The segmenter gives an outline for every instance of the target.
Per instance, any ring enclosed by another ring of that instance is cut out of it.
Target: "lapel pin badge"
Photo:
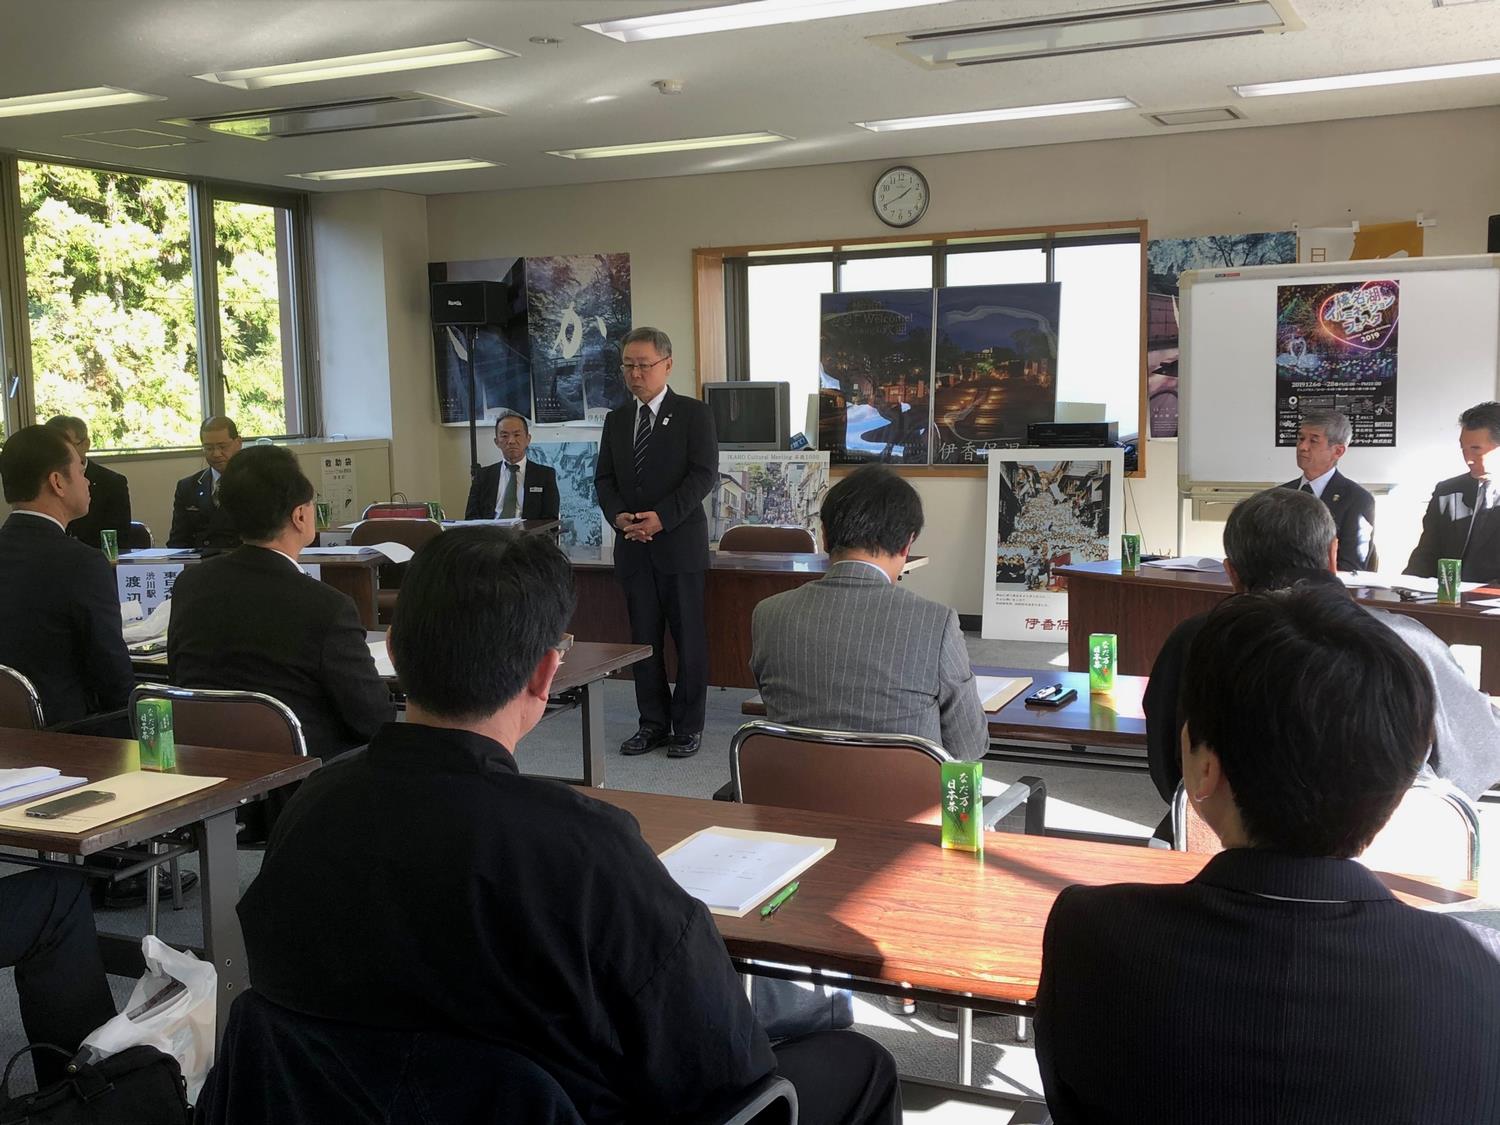
[[[662,419],[661,425],[665,426],[670,423],[670,416]]]

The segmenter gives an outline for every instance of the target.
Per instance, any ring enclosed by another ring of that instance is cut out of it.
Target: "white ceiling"
[[[287,187],[338,190],[388,186],[421,193],[500,189],[899,157],[1217,128],[1161,129],[1137,111],[881,134],[853,127],[852,121],[1125,95],[1149,112],[1231,105],[1246,117],[1233,128],[1500,104],[1500,76],[1334,93],[1240,100],[1229,84],[1500,57],[1500,0],[1434,8],[1432,0],[1290,0],[1307,29],[1292,33],[938,71],[928,71],[866,40],[868,36],[1140,4],[1143,0],[962,0],[871,15],[624,45],[575,26],[600,19],[704,6],[704,0],[11,0],[0,45],[0,98],[105,84],[160,95],[167,101],[0,120],[0,148]],[[261,143],[160,125],[160,119],[327,101],[412,89],[500,110],[506,117]],[[466,38],[516,51],[520,58],[247,92],[198,81],[193,74]],[[782,133],[794,140],[746,148],[585,161],[554,158],[546,150],[760,130]],[[465,157],[499,160],[501,168],[318,185],[287,178],[292,172]],[[68,138],[69,134],[132,127],[193,136],[203,143],[138,153]],[[665,77],[684,81],[682,95],[662,96],[650,84]],[[1370,153],[1372,175],[1398,154]],[[533,45],[535,35],[560,38],[558,46]]]

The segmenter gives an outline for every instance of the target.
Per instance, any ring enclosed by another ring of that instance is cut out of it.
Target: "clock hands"
[[[885,201],[885,206],[891,206],[913,190],[915,185],[911,185],[897,196],[892,199]]]

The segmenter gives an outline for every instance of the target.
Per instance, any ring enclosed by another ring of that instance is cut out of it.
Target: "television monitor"
[[[735,380],[702,384],[702,399],[709,407],[714,419],[719,448],[732,450],[787,450],[790,436],[789,420],[790,386],[788,382]]]

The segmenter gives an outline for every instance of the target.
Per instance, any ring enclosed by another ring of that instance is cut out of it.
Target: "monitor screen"
[[[763,446],[776,449],[782,440],[779,398],[780,384],[747,385],[742,387],[723,384],[705,388],[705,399],[713,414],[718,442],[724,446]]]

